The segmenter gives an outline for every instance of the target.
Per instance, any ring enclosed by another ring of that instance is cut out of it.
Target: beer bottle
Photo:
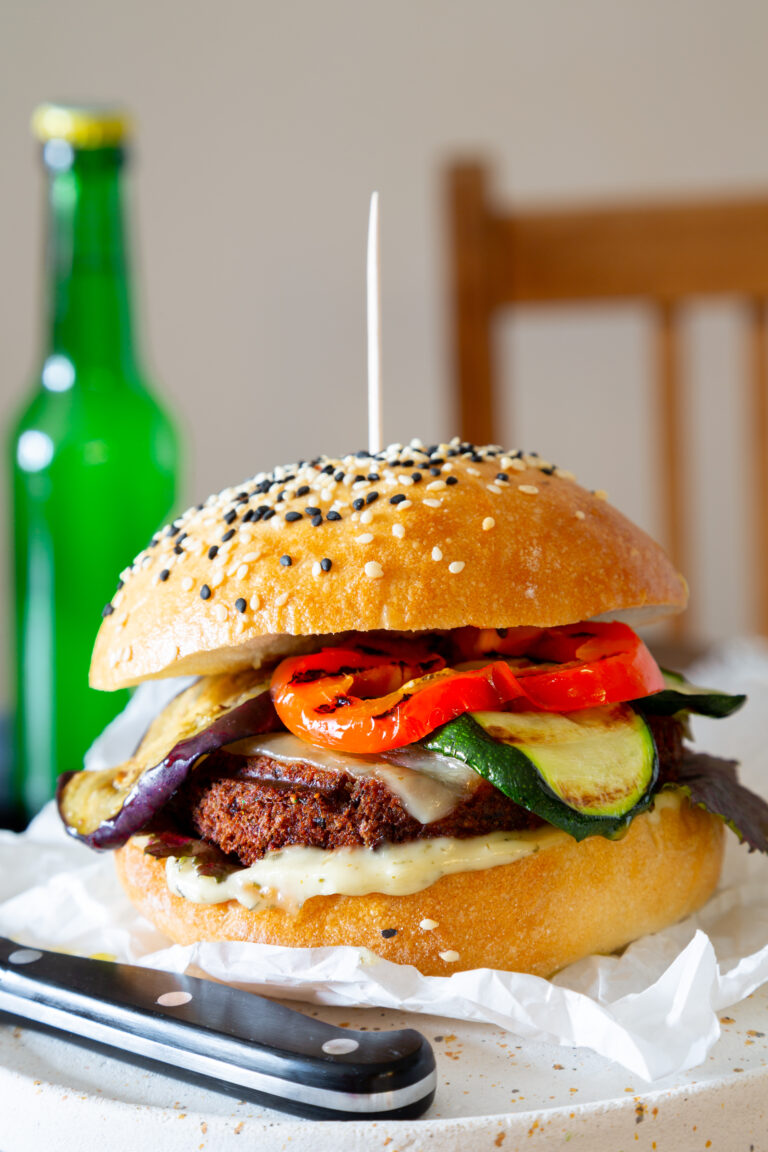
[[[33,130],[40,141],[47,180],[46,308],[40,362],[32,396],[24,405],[11,431],[13,557],[15,561],[16,739],[13,783],[17,805],[30,816],[53,795],[58,773],[82,766],[82,756],[97,734],[126,703],[126,692],[104,694],[88,688],[89,659],[102,609],[113,594],[119,573],[174,510],[178,496],[179,440],[172,420],[157,399],[143,369],[135,337],[123,179],[130,125],[120,111],[44,104],[33,115]]]

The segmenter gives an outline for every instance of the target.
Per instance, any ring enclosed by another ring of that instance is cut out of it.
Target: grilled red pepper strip
[[[309,742],[357,753],[377,752],[413,743],[442,724],[469,710],[497,710],[520,693],[516,678],[505,661],[498,661],[479,670],[461,672],[445,667],[445,661],[434,652],[415,662],[406,655],[400,660],[390,655],[374,655],[352,648],[328,649],[312,655],[290,658],[279,664],[273,676],[271,689],[276,711],[287,728]]]
[[[444,659],[425,645],[394,642],[379,649],[349,647],[326,649],[313,655],[286,659],[275,669],[271,689],[275,707],[283,723],[298,736],[312,743],[359,753],[373,753],[415,742],[436,728],[466,711],[500,710],[517,699],[527,707],[553,711],[570,711],[646,696],[663,688],[661,673],[645,645],[628,626],[616,623],[594,623],[528,631],[524,639],[516,629],[497,636],[497,646],[492,650],[488,630],[477,630],[477,651],[467,628],[456,637],[459,659],[505,655],[519,657],[521,643],[532,662],[492,660],[479,669],[461,670],[447,667]]]

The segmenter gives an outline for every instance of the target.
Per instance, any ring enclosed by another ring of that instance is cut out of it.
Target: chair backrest
[[[768,284],[768,196],[628,205],[517,211],[496,203],[490,190],[490,167],[477,161],[452,164],[446,174],[451,277],[454,401],[459,432],[466,440],[480,444],[498,441],[497,359],[491,333],[495,316],[518,305],[589,304],[633,299],[648,304],[655,312],[657,419],[664,499],[661,511],[664,541],[679,569],[690,571],[690,543],[687,527],[680,359],[680,313],[683,302],[700,296],[732,296],[743,300],[745,337],[749,354],[749,434],[745,488],[752,495],[751,531],[759,601],[752,614],[757,631],[768,634],[768,354],[766,344]]]

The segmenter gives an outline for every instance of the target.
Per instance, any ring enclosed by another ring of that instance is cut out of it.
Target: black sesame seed
[[[360,474],[354,476],[354,483],[363,482],[365,481],[366,477]]]
[[[373,472],[367,475],[367,480],[371,482],[378,482],[380,479],[380,474]]]
[[[322,514],[318,513],[312,517],[311,522],[312,527],[319,527],[323,523],[323,519]]]
[[[212,593],[210,588],[207,584],[203,584],[200,591],[200,598],[206,601],[211,598]]]
[[[174,524],[170,525],[167,534],[170,538],[176,535],[181,531],[181,526]]]
[[[265,480],[258,484],[254,490],[255,493],[261,494],[265,494],[270,491],[271,485],[271,481]]]
[[[483,457],[476,452],[472,452],[470,458],[472,462],[477,463],[483,462]]]
[[[208,550],[207,554],[209,559],[212,560],[214,559],[218,552],[218,545],[212,545]]]
[[[422,478],[422,473],[416,470],[412,475],[412,481],[417,484]]]
[[[179,541],[175,545],[173,550],[176,555],[180,555],[183,554],[184,550]]]
[[[436,466],[442,465],[445,462],[444,457],[439,456],[435,457],[432,457],[431,463]]]
[[[281,490],[281,491],[278,495],[276,501],[278,503],[282,503],[285,498],[286,493],[285,490]]]
[[[509,478],[508,474],[504,472],[499,472],[496,476],[496,480],[503,482],[508,482]]]
[[[240,503],[247,502],[249,497],[247,492],[240,492],[237,497],[237,501]]]
[[[102,610],[102,618],[106,618],[114,612],[114,608],[111,603],[107,603]]]
[[[275,510],[271,508],[267,508],[264,512],[262,516],[262,521],[268,521],[276,515]]]
[[[441,469],[438,467],[431,467],[429,470],[431,476],[439,476],[441,473]]]
[[[243,523],[245,523],[259,519],[259,515],[255,509],[252,508],[247,510],[244,514],[242,518]]]
[[[305,514],[312,516],[316,516],[321,514],[321,510],[319,507],[311,506],[307,506],[305,509]]]
[[[223,517],[224,522],[230,526],[237,517],[237,512],[233,509],[226,513]]]
[[[555,470],[554,466],[550,466],[548,467],[544,467],[539,470],[546,475],[553,475]]]
[[[407,459],[400,462],[400,466],[406,468],[413,467],[415,462],[411,459]]]
[[[397,933],[397,928],[387,928],[382,930],[381,931],[381,936],[386,939],[393,938]]]
[[[259,516],[264,516],[266,512],[270,510],[270,506],[265,504],[257,505],[256,511]]]
[[[356,457],[360,459],[366,459],[370,458],[370,453],[366,450],[360,450],[356,453]]]
[[[246,609],[246,600],[243,598],[238,598],[235,603],[236,610],[241,613],[244,613]]]
[[[458,478],[455,476],[448,476],[445,481],[447,485],[454,485],[458,483]]]
[[[321,569],[325,572],[329,572],[332,566],[332,562],[328,557],[321,559],[320,563]]]
[[[283,482],[286,483],[290,482],[296,479],[296,478],[295,474],[289,474],[283,478]]]
[[[221,536],[221,542],[226,542],[232,538],[235,534],[235,529],[231,528]]]
[[[162,570],[159,574],[159,580],[162,582],[166,581],[169,577],[171,571],[167,568]]]
[[[334,474],[334,479],[338,482],[343,481],[345,474],[343,470],[339,470]]]
[[[341,515],[338,511],[332,510],[326,514],[326,519],[330,521],[338,521],[342,519]]]
[[[365,505],[365,498],[356,498],[352,503],[353,509],[357,511],[361,510]]]
[[[124,583],[122,580],[118,580],[116,591],[120,591],[124,587]]]
[[[366,497],[366,504],[370,504],[376,501],[379,497],[379,493],[377,491],[373,491],[368,493]]]
[[[451,448],[447,453],[447,457],[455,457],[461,454],[461,448]]]
[[[399,493],[392,496],[389,501],[391,505],[396,505],[406,500],[405,494]]]
[[[294,522],[302,519],[302,513],[295,511],[290,511],[285,514],[285,522]]]
[[[324,473],[329,475],[334,472],[334,467],[332,464],[328,464],[321,470],[323,474]]]
[[[296,496],[300,498],[306,496],[310,491],[309,485],[303,485],[298,488],[296,492]]]
[[[436,453],[439,449],[439,445],[432,445],[426,449],[426,454],[430,456]]]
[[[280,564],[287,567],[292,565],[292,560],[290,556],[284,553],[280,558]]]

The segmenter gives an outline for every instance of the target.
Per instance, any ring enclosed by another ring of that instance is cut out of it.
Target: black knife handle
[[[206,979],[28,948],[0,936],[0,1010],[142,1059],[167,1065],[175,1071],[209,1081],[212,1087],[236,1092],[274,1108],[323,1119],[346,1119],[410,1117],[422,1114],[433,1100],[436,1079],[434,1055],[424,1036],[412,1029],[376,1033],[341,1029],[257,995]]]

